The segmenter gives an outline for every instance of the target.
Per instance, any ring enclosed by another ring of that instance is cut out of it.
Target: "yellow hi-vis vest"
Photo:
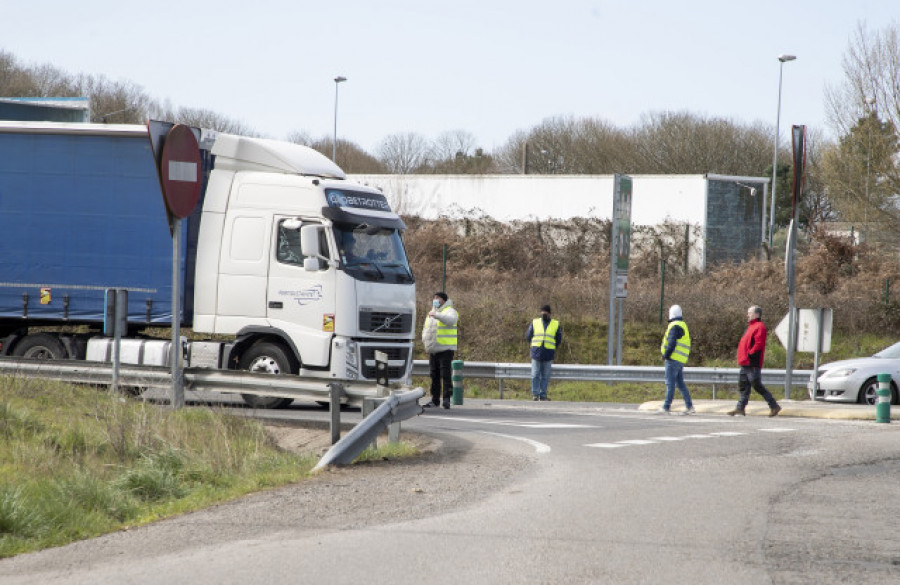
[[[441,321],[436,319],[437,323],[436,340],[439,345],[456,346],[458,342],[458,323],[459,319],[457,314],[457,323],[453,326],[446,325]],[[446,310],[450,310],[453,308],[444,306],[439,312],[443,313]]]
[[[689,331],[686,323],[682,320],[676,320],[670,322],[663,337],[661,348],[661,353],[664,357],[666,351],[669,332],[673,326],[680,326],[685,334],[676,341],[676,346],[669,358],[684,364],[688,361],[691,347],[691,341]]]
[[[548,349],[556,350],[556,335],[559,325],[559,320],[551,319],[545,331],[542,318],[536,318],[533,322],[533,333],[531,347],[538,347],[542,346]]]

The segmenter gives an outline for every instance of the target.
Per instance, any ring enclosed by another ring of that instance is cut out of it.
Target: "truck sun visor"
[[[384,195],[379,193],[338,189],[325,189],[328,207],[323,208],[323,215],[327,218],[337,222],[350,223],[362,223],[393,229],[406,230],[405,224],[391,209]]]

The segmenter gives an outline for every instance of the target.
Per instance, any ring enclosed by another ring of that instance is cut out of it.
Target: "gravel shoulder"
[[[201,511],[65,546],[0,561],[0,583],[13,576],[15,583],[41,583],[42,579],[97,565],[127,562],[131,559],[145,559],[200,547],[211,547],[228,542],[268,540],[290,533],[295,536],[317,531],[338,531],[434,516],[474,504],[507,488],[531,472],[533,460],[527,454],[502,451],[493,446],[474,443],[447,435],[404,433],[400,438],[417,446],[423,454],[418,456],[329,468],[311,478],[289,486],[257,493]],[[273,426],[268,428],[281,447],[300,453],[320,454],[331,445],[328,430],[295,427]]]

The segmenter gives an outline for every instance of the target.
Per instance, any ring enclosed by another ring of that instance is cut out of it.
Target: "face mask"
[[[440,301],[435,299],[434,301],[433,299],[433,307],[435,308],[439,308],[440,306]]]

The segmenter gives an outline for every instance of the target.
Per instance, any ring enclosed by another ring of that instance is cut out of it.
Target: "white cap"
[[[681,318],[683,316],[682,311],[680,305],[672,305],[669,310],[669,319],[677,318]]]

